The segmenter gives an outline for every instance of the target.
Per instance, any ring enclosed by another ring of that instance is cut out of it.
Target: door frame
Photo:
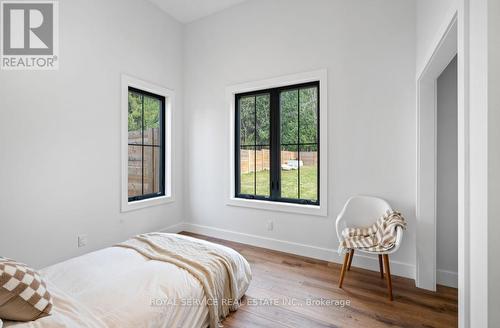
[[[455,56],[458,52],[458,25],[457,12],[454,13],[428,61],[417,79],[417,189],[416,212],[417,223],[416,244],[416,287],[436,291],[436,229],[437,163],[437,139],[436,135],[437,109],[437,79]],[[459,245],[461,239],[459,235]]]

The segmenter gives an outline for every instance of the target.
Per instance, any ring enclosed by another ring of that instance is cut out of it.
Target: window
[[[131,202],[165,195],[164,154],[165,137],[163,120],[165,109],[165,97],[134,88],[128,87],[128,201]]]
[[[171,193],[172,188],[171,181],[171,112],[173,101],[173,92],[164,88],[126,76],[122,76],[122,211],[126,211],[169,202],[173,200]]]
[[[239,198],[311,205],[320,205],[320,154],[319,150],[320,108],[320,85],[318,80],[312,82],[235,94],[235,180],[235,197]]]

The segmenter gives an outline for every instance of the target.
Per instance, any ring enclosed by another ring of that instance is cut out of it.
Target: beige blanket
[[[342,233],[343,240],[339,246],[339,253],[342,253],[350,249],[361,249],[373,252],[384,252],[388,251],[395,246],[397,235],[397,228],[399,227],[406,231],[407,224],[405,219],[398,211],[388,211],[382,216],[376,222],[369,227],[349,227],[343,230]]]
[[[230,311],[236,311],[239,305],[238,300],[238,291],[234,273],[237,269],[229,254],[225,250],[192,238],[188,240],[184,237],[174,234],[160,233],[149,233],[137,236],[115,246],[130,248],[135,250],[149,259],[171,263],[186,270],[199,280],[203,287],[210,316],[210,327],[213,328],[219,327],[220,320],[226,317]]]

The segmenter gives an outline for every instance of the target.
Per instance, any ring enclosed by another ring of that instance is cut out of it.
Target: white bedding
[[[147,259],[134,250],[121,247],[110,247],[51,266],[40,270],[54,299],[52,315],[27,323],[4,322],[4,326],[17,328],[32,327],[42,328],[55,327],[163,327],[167,328],[182,327],[188,328],[207,327],[209,322],[208,307],[202,303],[205,294],[199,281],[186,271],[172,264]],[[220,245],[216,245],[229,251],[238,268],[235,274],[241,298],[247,289],[251,279],[249,263],[238,252]]]

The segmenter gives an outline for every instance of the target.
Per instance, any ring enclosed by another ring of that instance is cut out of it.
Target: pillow
[[[50,294],[47,290],[45,283],[36,271],[23,264],[10,259],[0,257],[0,319],[18,321],[31,321],[49,315],[52,307],[52,299]]]

